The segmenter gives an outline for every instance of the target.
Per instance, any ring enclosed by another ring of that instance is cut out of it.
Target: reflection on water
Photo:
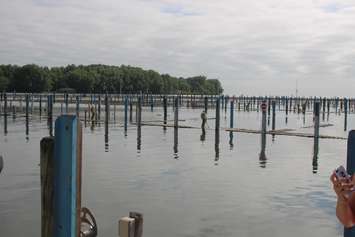
[[[238,149],[230,149],[232,144],[236,142],[232,132],[225,132],[223,128],[229,127],[228,121],[221,120],[221,129],[209,128],[210,133],[205,130],[194,129],[164,130],[167,136],[162,136],[161,128],[129,124],[128,137],[123,137],[122,128],[109,123],[104,129],[94,129],[97,123],[88,119],[88,125],[95,130],[90,133],[90,128],[84,129],[84,147],[85,155],[84,164],[83,199],[86,205],[92,207],[102,228],[102,236],[117,236],[116,219],[127,214],[127,210],[133,207],[142,210],[150,224],[144,227],[147,236],[162,236],[168,232],[171,237],[201,236],[214,237],[219,235],[228,237],[243,236],[289,236],[340,237],[342,229],[338,226],[334,212],[335,198],[329,185],[328,172],[339,165],[339,156],[345,159],[346,141],[325,140],[320,151],[314,150],[310,155],[312,140],[283,136],[267,146],[266,140],[259,145],[260,139],[259,135],[238,133]],[[8,121],[9,134],[0,141],[0,152],[6,159],[6,172],[2,172],[0,178],[0,228],[4,236],[21,236],[22,232],[16,223],[21,223],[30,236],[40,236],[40,192],[38,159],[39,155],[39,139],[48,134],[45,117],[47,113],[43,113],[43,124],[39,122],[35,109],[32,117],[18,116],[15,122]],[[237,127],[260,129],[260,119],[254,112],[236,114]],[[182,108],[180,114],[186,124],[197,127],[201,126],[200,111]],[[157,120],[163,109],[156,106],[155,112],[143,113],[145,120]],[[288,116],[289,127],[293,128],[302,123],[302,117],[298,118],[296,113]],[[26,126],[26,134],[31,133],[31,141],[23,142],[24,122]],[[268,164],[265,156],[259,156],[259,163],[255,155],[261,150],[264,155],[267,148]],[[118,109],[116,121],[123,122],[124,115]],[[147,149],[141,150],[141,134],[145,134],[144,145]],[[284,124],[284,116],[278,116],[277,124]],[[171,149],[173,144],[175,162],[171,162]],[[58,103],[55,117],[61,111]],[[318,157],[322,158],[321,167],[318,166]],[[52,123],[48,117],[48,130]],[[332,127],[321,131],[333,131]],[[309,171],[311,166],[316,176]],[[106,143],[101,144],[103,135]],[[313,155],[312,166],[309,159]],[[117,159],[117,153],[123,154]],[[4,121],[1,121],[0,126],[4,126]],[[97,160],[101,156],[106,159]],[[343,122],[341,117],[341,131]],[[135,159],[140,157],[148,159]]]

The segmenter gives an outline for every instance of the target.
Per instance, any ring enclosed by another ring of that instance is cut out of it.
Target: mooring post
[[[261,161],[265,161],[266,159],[265,149],[266,147],[266,119],[267,115],[266,114],[267,108],[267,104],[266,100],[263,100],[261,105],[262,115],[261,133],[261,151],[259,157],[259,158]]]
[[[163,121],[164,125],[163,129],[166,130],[167,120],[167,98],[165,95],[163,99],[164,114]]]
[[[137,131],[137,150],[140,151],[141,149],[141,118],[142,102],[142,96],[138,96],[137,107],[136,106],[137,111],[136,115]]]
[[[97,119],[95,120],[100,120],[101,118],[101,95],[99,95],[98,98],[98,104],[97,109],[98,107],[98,112],[96,113],[97,115]]]
[[[28,138],[29,130],[29,96],[30,95],[26,94],[26,106],[25,115],[26,123],[25,121],[26,125],[26,138]]]
[[[208,99],[207,95],[204,99],[204,110],[207,114],[208,106]]]
[[[275,130],[276,111],[276,103],[274,99],[272,102],[272,130]]]
[[[179,112],[179,96],[175,97],[174,102],[175,107],[174,114],[174,147],[173,145],[174,157],[175,159],[179,157],[177,156],[178,150],[178,130]]]
[[[131,123],[133,120],[132,115],[133,111],[132,98],[131,96],[129,102],[130,112],[130,116],[129,119]]]
[[[54,163],[53,161],[54,173],[54,197],[53,210],[54,218],[53,227],[54,237],[79,237],[80,225],[81,193],[81,178],[82,144],[82,134],[81,125],[76,116],[70,115],[65,115],[60,117],[56,120],[55,127]]]
[[[319,140],[319,130],[320,120],[319,116],[320,108],[320,104],[319,102],[315,102],[314,105],[314,156],[318,156]]]
[[[151,93],[150,98],[151,112],[153,112],[154,104],[153,96]]]
[[[7,115],[8,117],[7,110],[8,112],[7,105],[7,95],[8,94],[4,93],[4,99],[3,97],[4,101],[4,112],[3,110],[4,116],[4,132],[6,135],[8,131],[7,130]]]
[[[69,110],[69,94],[67,93],[64,94],[65,98],[65,113],[68,114]]]
[[[78,94],[76,97],[76,114],[79,118],[80,112],[80,100]]]
[[[129,97],[125,96],[124,101],[124,128],[125,134],[127,133],[128,119],[128,98]]]
[[[110,117],[110,109],[109,98],[107,94],[106,93],[104,98],[105,106],[105,122],[108,124]]]
[[[54,164],[53,166],[54,160],[54,137],[46,137],[41,140],[40,145],[40,169],[41,191],[41,237],[49,237],[53,236],[54,208]]]
[[[39,115],[41,118],[42,112],[42,94],[40,94],[39,97]]]
[[[232,99],[230,103],[230,128],[233,128],[234,126],[234,99]],[[232,147],[233,143],[233,133],[234,132],[230,131],[230,139],[229,143]]]
[[[215,133],[217,139],[217,135],[219,139],[220,122],[220,97],[217,97],[216,102],[216,114],[215,129]]]
[[[348,106],[348,101],[345,97],[344,100],[344,131],[347,131],[347,122]]]

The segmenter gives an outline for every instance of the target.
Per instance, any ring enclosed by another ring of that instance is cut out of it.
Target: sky
[[[227,95],[295,95],[298,88],[298,95],[327,96],[355,96],[355,0],[189,0],[0,0],[0,64],[15,64],[22,65],[32,63],[49,66],[60,66],[70,64],[86,64],[131,65],[183,77],[202,75],[220,80]]]

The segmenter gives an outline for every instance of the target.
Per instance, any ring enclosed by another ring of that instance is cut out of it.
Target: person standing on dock
[[[334,171],[330,178],[330,179],[333,184],[333,188],[337,196],[336,215],[340,222],[347,228],[354,227],[355,225],[355,194],[353,191],[355,184],[355,175],[348,178],[339,179],[336,175]]]

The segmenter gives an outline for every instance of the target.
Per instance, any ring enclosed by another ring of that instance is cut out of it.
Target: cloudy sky
[[[355,0],[178,0],[0,0],[0,64],[21,64],[34,63],[42,65],[54,66],[72,64],[95,64],[99,63],[113,65],[127,64],[155,70],[177,76],[205,75],[209,78],[219,78],[228,94],[270,95],[281,94],[289,95],[294,94],[298,83],[299,95],[324,95],[355,96]]]

